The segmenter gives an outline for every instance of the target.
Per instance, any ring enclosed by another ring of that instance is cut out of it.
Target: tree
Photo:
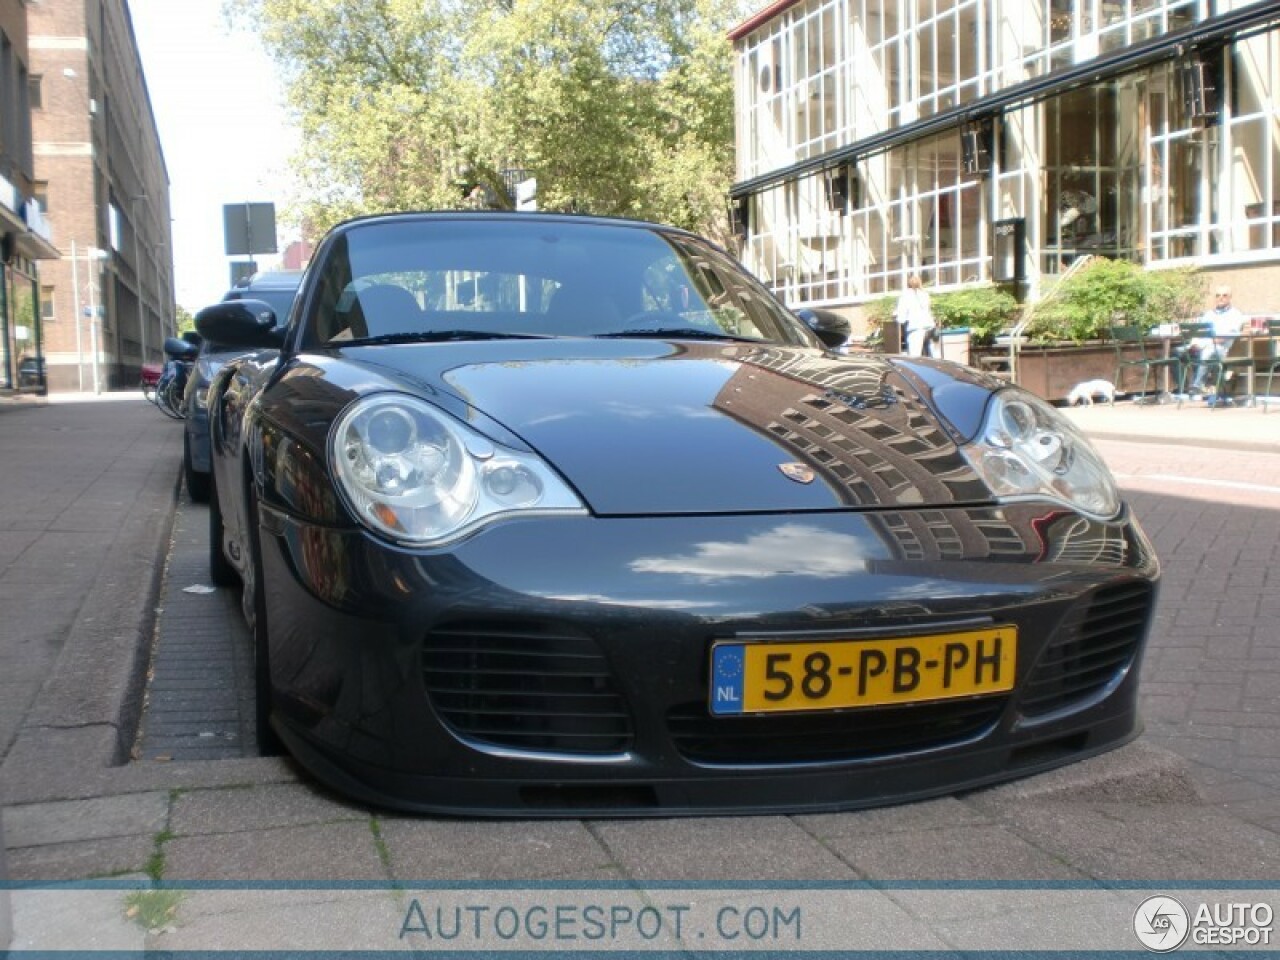
[[[725,31],[738,16],[737,0],[333,0],[228,0],[229,9],[252,25],[287,77],[288,99],[302,130],[302,215],[322,228],[354,214],[391,210],[510,204],[506,171],[525,170],[537,178],[539,207],[664,220],[725,239],[727,235],[726,197],[733,173],[732,49]]]
[[[177,305],[175,311],[175,328],[178,336],[186,332],[195,330],[195,322],[194,317],[187,309],[180,305]]]

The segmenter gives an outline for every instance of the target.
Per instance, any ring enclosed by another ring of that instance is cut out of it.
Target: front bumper
[[[1128,520],[1103,524],[1037,504],[996,508],[651,519],[528,519],[497,524],[444,553],[397,550],[360,531],[310,525],[277,510],[263,509],[263,556],[276,728],[293,753],[318,778],[359,799],[394,808],[475,815],[625,815],[843,809],[938,795],[1035,772],[1114,747],[1137,735],[1137,672],[1152,613],[1158,565],[1141,530]],[[922,704],[789,715],[711,717],[708,705],[710,649],[715,641],[750,635],[782,640],[849,635],[893,636],[997,622],[1019,627],[1017,682],[1011,693]]]

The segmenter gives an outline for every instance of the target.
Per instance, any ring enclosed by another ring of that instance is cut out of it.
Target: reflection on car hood
[[[989,493],[959,453],[955,441],[894,364],[881,357],[839,357],[778,345],[564,340],[533,342],[346,348],[341,356],[386,376],[392,367],[420,383],[436,384],[513,431],[558,469],[599,515],[701,514],[827,510],[839,508],[936,505],[990,501]]]

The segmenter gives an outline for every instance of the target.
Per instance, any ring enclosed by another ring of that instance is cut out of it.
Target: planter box
[[[1115,377],[1116,357],[1114,345],[1107,342],[1089,342],[1082,344],[1054,345],[1023,345],[1018,354],[1018,383],[1042,398],[1051,401],[1065,401],[1072,388],[1083,381],[1099,379],[1110,381]],[[972,348],[973,365],[995,373],[1008,372],[1008,346]],[[1142,371],[1138,368],[1125,368],[1117,392],[1127,394],[1140,391],[1142,387]],[[1159,338],[1148,341],[1147,356],[1153,358],[1162,355],[1164,344]],[[1158,391],[1163,388],[1162,373],[1156,372],[1148,380],[1148,390]],[[1141,358],[1138,347],[1125,347],[1125,359],[1137,360]]]

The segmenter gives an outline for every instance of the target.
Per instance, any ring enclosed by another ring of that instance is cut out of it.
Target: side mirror
[[[802,308],[793,312],[818,336],[825,346],[833,349],[843,346],[848,340],[851,330],[847,320],[833,311],[819,308]]]
[[[197,313],[195,319],[197,330],[207,340],[219,345],[231,348],[256,349],[279,349],[284,345],[285,331],[276,327],[276,315],[266,302],[255,300],[233,300],[220,302],[205,308]]]
[[[166,337],[163,343],[163,352],[172,359],[180,361],[192,361],[196,358],[199,348],[187,340],[173,337]]]

